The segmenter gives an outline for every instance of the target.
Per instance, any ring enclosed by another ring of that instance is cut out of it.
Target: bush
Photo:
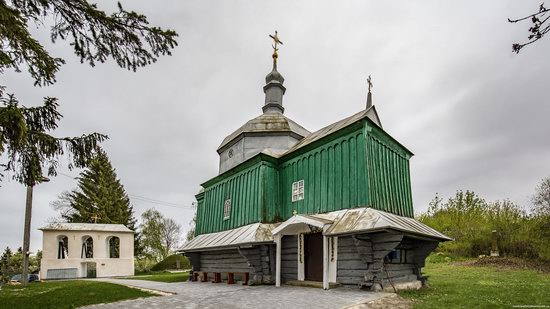
[[[419,217],[420,221],[454,239],[454,241],[442,243],[437,251],[451,256],[472,257],[490,254],[492,242],[492,231],[496,231],[498,248],[501,255],[542,260],[550,260],[550,247],[548,243],[550,239],[550,218],[541,215],[531,216],[517,205],[507,200],[488,203],[471,191],[457,191],[456,195],[445,202],[438,196],[431,202],[427,212]]]
[[[152,271],[174,270],[177,269],[187,269],[191,268],[190,262],[189,261],[186,257],[180,254],[176,254],[169,256],[165,259],[152,267],[151,270]],[[178,262],[179,260],[179,264],[178,266]]]

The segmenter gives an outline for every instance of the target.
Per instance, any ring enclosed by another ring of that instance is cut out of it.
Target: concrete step
[[[323,289],[323,282],[319,281],[310,281],[306,280],[302,281],[298,280],[290,280],[285,283],[286,285],[297,286],[306,287],[319,288]],[[333,282],[329,282],[329,289],[336,288],[340,286],[340,284],[338,283]]]

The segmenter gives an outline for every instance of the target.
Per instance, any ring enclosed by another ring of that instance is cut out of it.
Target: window
[[[223,219],[225,220],[230,218],[231,208],[231,201],[230,199],[226,199],[224,203],[223,215],[224,215]]]
[[[68,256],[68,237],[66,236],[58,236],[58,253],[57,258],[60,259],[66,259]]]
[[[110,236],[107,241],[108,247],[108,252],[109,258],[120,258],[120,241],[119,237],[114,236]]]
[[[400,248],[396,248],[396,250],[394,250],[389,253],[388,254],[385,259],[387,263],[394,264],[400,264],[407,263],[410,258],[409,250],[404,249]]]
[[[299,180],[301,181],[294,182],[292,185],[292,202],[293,202],[305,199],[304,198],[304,180]]]
[[[93,258],[93,240],[91,236],[84,236],[82,239],[82,245],[81,254],[81,258]]]

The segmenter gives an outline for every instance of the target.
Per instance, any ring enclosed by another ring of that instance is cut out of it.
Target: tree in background
[[[550,237],[550,176],[543,178],[535,190],[535,193],[532,198],[533,208],[533,220],[535,221],[537,237],[534,240],[538,245],[545,256],[550,260]]]
[[[196,211],[192,219],[189,224],[190,226],[190,228],[186,235],[186,240],[188,241],[192,240],[195,236],[196,220]]]
[[[150,209],[142,214],[142,222],[140,226],[143,247],[145,253],[157,262],[165,259],[177,249],[181,239],[181,226],[172,219],[164,217],[161,213],[154,209]]]
[[[139,234],[136,230],[136,220],[134,217],[134,211],[127,194],[123,186],[117,176],[116,172],[104,151],[99,151],[95,157],[91,160],[88,167],[79,174],[77,188],[69,192],[64,192],[60,195],[58,200],[52,203],[53,208],[59,211],[62,221],[74,223],[89,223],[122,224],[135,232],[135,255],[138,255],[140,250],[139,241]]]
[[[440,244],[438,250],[454,256],[473,257],[489,254],[491,247],[492,231],[496,231],[498,236],[498,245],[501,255],[550,260],[550,253],[541,233],[536,228],[536,218],[530,215],[518,205],[508,200],[499,200],[492,202],[488,202],[471,191],[459,191],[445,202],[437,194],[430,204],[427,212],[419,216],[420,221],[454,239],[454,241],[447,242]]]
[[[0,282],[5,282],[9,281],[12,276],[16,274],[21,274],[23,265],[23,254],[21,246],[14,254],[8,246],[5,250],[0,258]],[[40,261],[42,257],[42,251],[39,250],[36,254],[30,257],[29,265],[29,269],[31,273],[37,273],[40,269]]]
[[[51,56],[29,31],[30,27],[41,28],[51,25],[49,31],[54,42],[60,39],[70,41],[75,53],[81,60],[93,66],[98,62],[105,62],[109,57],[113,58],[120,67],[133,70],[154,62],[160,55],[170,55],[170,50],[177,45],[175,38],[177,34],[173,31],[149,26],[145,16],[132,11],[127,11],[119,3],[117,12],[108,14],[84,0],[65,1],[61,0],[8,0],[0,2],[0,74],[9,69],[19,72],[26,69],[34,80],[35,86],[46,86],[55,83],[55,76],[65,60]],[[94,133],[77,137],[54,137],[48,132],[56,129],[62,115],[57,111],[58,103],[56,98],[45,98],[43,105],[36,107],[21,106],[14,95],[5,93],[5,85],[0,85],[0,155],[6,153],[7,162],[0,164],[4,169],[13,172],[13,178],[19,182],[32,187],[43,179],[42,167],[47,166],[48,175],[55,176],[60,156],[69,152],[71,160],[68,167],[85,167],[98,143],[106,139],[105,135]]]
[[[18,72],[26,69],[34,80],[34,86],[45,86],[55,83],[55,76],[63,63],[63,59],[52,57],[29,31],[29,27],[42,28],[50,25],[51,40],[55,42],[59,39],[68,40],[81,61],[93,66],[98,62],[104,62],[111,57],[120,67],[134,70],[154,62],[160,55],[170,55],[170,50],[176,46],[176,32],[149,26],[145,16],[132,11],[127,11],[119,4],[116,12],[109,15],[95,5],[85,0],[5,0],[0,2],[0,74],[8,69]],[[4,163],[0,162],[0,166],[5,170],[13,172],[13,178],[27,187],[27,198],[23,245],[24,251],[23,284],[26,284],[32,205],[32,187],[48,179],[43,176],[43,168],[47,167],[47,174],[54,177],[61,156],[67,152],[70,156],[69,167],[85,167],[97,148],[99,143],[108,137],[96,133],[75,137],[55,137],[49,132],[56,129],[61,116],[57,109],[57,99],[46,97],[42,106],[34,107],[21,106],[14,95],[5,93],[5,85],[0,85],[0,156],[8,160]]]
[[[533,14],[517,19],[507,19],[511,23],[516,23],[521,21],[530,20],[532,24],[529,30],[528,42],[522,43],[514,43],[512,46],[514,52],[519,53],[521,49],[530,44],[534,43],[545,36],[550,30],[550,21],[549,23],[550,16],[546,16],[550,11],[549,9],[544,6],[543,2],[539,7],[539,11]]]
[[[550,216],[550,176],[542,179],[539,185],[535,188],[535,193],[532,198],[533,210],[536,215],[545,216]]]

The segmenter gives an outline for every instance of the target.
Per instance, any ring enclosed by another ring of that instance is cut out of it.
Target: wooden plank
[[[364,276],[367,272],[367,270],[363,269],[348,269],[344,270],[339,270],[338,272],[338,276],[349,277],[358,277],[356,276],[363,278]]]
[[[363,269],[368,269],[368,264],[364,263],[360,260],[355,260],[343,261],[339,259],[338,258],[337,264],[338,262],[338,272],[340,272],[340,270],[344,270]]]
[[[346,276],[338,276],[336,280],[339,283],[346,285],[356,285],[363,281],[363,277],[354,276],[350,277]]]
[[[385,264],[386,269],[391,270],[398,270],[409,269],[413,269],[415,266],[412,264],[397,264],[387,263],[389,264]]]

